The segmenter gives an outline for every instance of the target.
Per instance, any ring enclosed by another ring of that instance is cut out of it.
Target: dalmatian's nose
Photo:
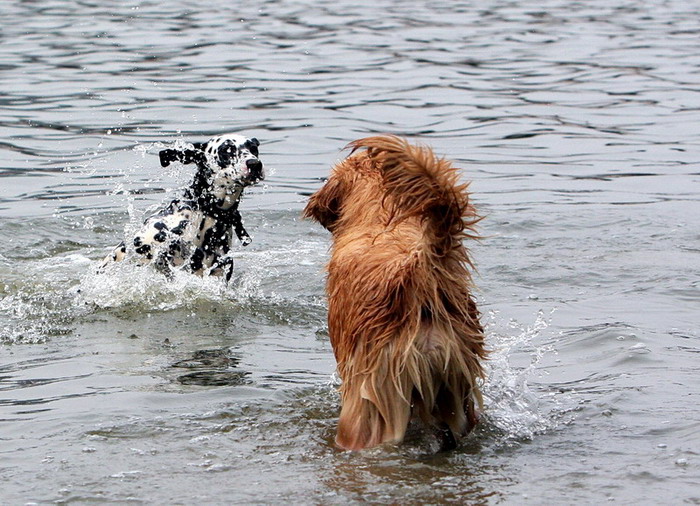
[[[261,161],[257,159],[250,159],[246,161],[246,165],[250,172],[251,176],[257,179],[264,179],[263,169],[263,165]]]

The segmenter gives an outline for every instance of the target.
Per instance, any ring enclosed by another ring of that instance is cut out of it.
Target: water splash
[[[78,302],[83,305],[89,305],[99,308],[119,308],[134,307],[144,311],[163,311],[192,306],[202,301],[219,302],[226,299],[226,286],[220,278],[206,277],[197,277],[178,269],[173,270],[172,279],[166,279],[164,275],[147,266],[141,266],[129,261],[108,264],[103,270],[97,270],[95,265],[81,280],[75,294]]]
[[[70,292],[77,282],[75,274],[92,263],[87,257],[77,254],[72,254],[28,262],[23,265],[24,271],[20,277],[11,271],[3,272],[6,282],[0,285],[0,343],[13,344],[35,344],[45,342],[53,337],[65,335],[71,332],[74,319],[82,313],[82,309],[75,304]]]
[[[99,270],[97,261],[81,278],[74,294],[80,305],[91,305],[97,309],[116,308],[131,308],[141,311],[159,311],[185,308],[196,308],[203,304],[223,305],[229,309],[242,310],[254,314],[275,314],[289,323],[307,323],[309,316],[314,321],[324,318],[318,315],[325,309],[325,300],[322,295],[322,272],[316,273],[318,280],[310,285],[307,262],[300,261],[301,257],[319,263],[326,251],[318,242],[304,238],[291,243],[284,248],[266,248],[261,251],[236,246],[232,252],[234,263],[234,272],[230,283],[226,284],[222,278],[195,276],[183,269],[173,268],[171,280],[148,265],[138,265],[129,259],[118,263],[109,263],[105,269]]]
[[[542,359],[556,353],[554,345],[546,342],[552,314],[546,315],[541,309],[535,316],[534,323],[527,325],[511,320],[505,326],[498,316],[498,312],[494,311],[489,314],[486,329],[491,345],[491,355],[485,365],[487,376],[483,390],[485,408],[484,423],[490,430],[498,433],[497,439],[504,444],[513,444],[519,441],[532,439],[535,435],[550,431],[558,427],[562,420],[562,415],[573,408],[573,400],[563,393],[542,391],[531,385],[532,380],[542,377],[545,373],[540,367]]]

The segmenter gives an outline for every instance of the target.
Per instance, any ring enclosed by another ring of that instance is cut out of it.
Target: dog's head
[[[217,200],[217,206],[225,209],[237,202],[243,188],[257,183],[265,178],[264,167],[258,156],[259,141],[254,138],[248,138],[235,134],[226,134],[212,138],[205,143],[195,143],[184,149],[166,149],[159,152],[161,165],[165,167],[175,160],[184,164],[195,163],[199,166],[191,191],[194,197],[210,196]]]
[[[383,177],[380,168],[384,162],[384,157],[381,150],[376,150],[374,144],[382,147],[381,141],[385,137],[373,137],[352,142],[345,147],[352,150],[349,156],[335,165],[325,183],[318,191],[311,195],[303,212],[303,216],[318,221],[321,225],[332,233],[337,230],[339,222],[344,221],[348,222],[353,221],[353,217],[371,215],[372,211],[368,209],[368,205],[373,202],[383,202],[386,197],[383,184],[379,184]],[[358,179],[365,179],[365,184],[359,185],[355,184]],[[364,198],[357,198],[357,193],[367,193]],[[374,180],[377,184],[368,185],[366,180]],[[393,140],[393,136],[385,139]],[[350,198],[354,193],[356,198]]]
[[[368,151],[356,152],[356,147],[351,144],[347,147],[354,148],[350,156],[334,166],[324,184],[318,191],[311,195],[303,212],[303,216],[317,221],[330,232],[334,232],[342,216],[348,214],[345,209],[348,198],[356,186],[355,182],[358,177],[362,177],[372,174],[377,178],[381,177]],[[374,193],[368,198],[381,200],[384,196],[379,193]],[[367,207],[360,202],[357,207]]]
[[[343,184],[343,179],[336,169],[326,181],[322,187],[310,197],[303,212],[304,217],[314,219],[320,223],[323,227],[332,232],[336,223],[340,217],[341,209],[345,191],[344,189],[347,185]]]

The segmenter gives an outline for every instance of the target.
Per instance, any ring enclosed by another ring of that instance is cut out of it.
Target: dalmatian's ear
[[[160,162],[163,167],[169,166],[171,162],[175,162],[176,161],[184,164],[197,163],[206,163],[206,156],[204,152],[206,144],[202,143],[193,143],[194,149],[187,149],[183,150],[173,149],[167,149],[159,151]]]

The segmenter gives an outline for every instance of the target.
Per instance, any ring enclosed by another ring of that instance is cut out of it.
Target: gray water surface
[[[239,504],[455,503],[467,504],[700,504],[700,127],[700,4],[688,0],[488,2],[316,1],[206,2],[7,0],[0,16],[0,297],[0,503]],[[455,452],[435,454],[435,443],[417,429],[403,446],[348,454],[332,446],[338,407],[323,288],[329,236],[318,225],[299,219],[306,197],[317,189],[348,141],[373,133],[396,133],[430,145],[461,167],[482,215],[482,241],[469,245],[478,269],[478,297],[491,349],[482,424]],[[236,271],[232,285],[179,273],[171,283],[150,270],[122,263],[96,275],[99,260],[147,215],[175,196],[193,175],[189,166],[159,167],[157,151],[175,140],[200,141],[230,130],[258,137],[270,177],[246,194],[240,207],[253,244],[235,249]]]

